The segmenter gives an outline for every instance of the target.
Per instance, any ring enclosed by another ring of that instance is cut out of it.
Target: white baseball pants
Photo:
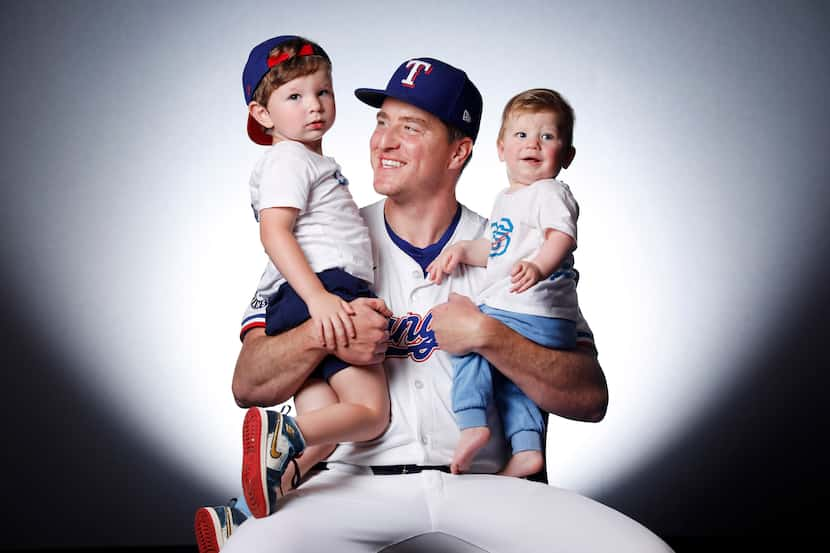
[[[417,536],[436,532],[450,535],[490,553],[552,552],[573,553],[613,552],[618,553],[664,553],[673,551],[660,538],[635,521],[614,510],[586,497],[555,487],[510,477],[487,475],[453,475],[437,471],[398,475],[373,475],[360,468],[339,467],[314,474],[298,489],[282,500],[275,515],[260,519],[250,518],[237,529],[223,548],[223,553],[307,552],[374,553]],[[471,549],[448,544],[440,553]]]

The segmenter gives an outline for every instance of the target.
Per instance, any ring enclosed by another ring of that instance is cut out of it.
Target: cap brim
[[[259,123],[249,114],[247,126],[247,132],[250,139],[257,144],[269,146],[273,144],[273,137],[267,134]]]
[[[355,90],[355,96],[364,103],[376,108],[380,108],[388,95],[385,90],[381,90],[365,88],[360,88]]]

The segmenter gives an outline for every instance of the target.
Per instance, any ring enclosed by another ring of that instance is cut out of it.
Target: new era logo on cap
[[[379,108],[388,96],[413,105],[434,115],[449,125],[457,128],[475,141],[479,130],[482,111],[482,98],[478,90],[463,71],[437,59],[425,58],[412,58],[402,63],[395,72],[384,90],[363,88],[357,89],[354,94],[363,102]]]

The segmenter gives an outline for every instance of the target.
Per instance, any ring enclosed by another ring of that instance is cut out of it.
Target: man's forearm
[[[493,318],[485,317],[480,319],[480,333],[475,351],[486,358],[521,389],[541,408],[550,413],[576,420],[596,422],[604,418],[608,400],[607,384],[593,348],[588,345],[572,350],[558,350],[546,348],[527,339]]]
[[[483,314],[468,297],[451,293],[448,301],[433,308],[432,327],[438,342],[445,351],[457,355],[475,352],[483,356],[521,389],[543,410],[570,419],[596,422],[604,417],[608,400],[607,384],[593,348],[588,347],[569,351],[549,349],[530,341],[495,319]]]
[[[308,320],[300,325],[276,336],[267,336],[262,328],[252,329],[245,335],[234,373],[232,388],[236,402],[243,407],[254,405],[271,406],[284,402],[293,396],[329,351],[323,348],[316,339],[312,327],[312,322]],[[379,364],[383,361],[389,338],[388,327],[388,318],[392,315],[382,300],[375,298],[357,298],[350,303],[355,313],[353,321],[358,335],[346,345],[340,343],[332,353],[340,359],[354,366],[366,366]]]
[[[237,404],[243,407],[255,405],[264,406],[272,406],[288,400],[299,388],[326,354],[325,350],[314,344],[311,334],[306,327],[308,322],[276,336],[267,336],[262,328],[254,328],[245,335],[234,373],[232,388]]]

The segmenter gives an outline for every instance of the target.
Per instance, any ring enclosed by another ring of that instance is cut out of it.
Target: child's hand
[[[427,267],[427,271],[429,280],[437,284],[441,283],[445,275],[451,274],[459,264],[463,262],[464,249],[462,244],[458,243],[444,249]]]
[[[511,284],[510,293],[522,293],[543,279],[544,275],[536,264],[530,261],[523,260],[515,263],[511,271]]]
[[[354,338],[356,334],[355,327],[351,317],[355,312],[351,305],[341,298],[328,292],[323,292],[311,298],[307,305],[314,324],[314,329],[316,337],[325,348],[332,351],[339,346],[348,346],[349,338]]]

